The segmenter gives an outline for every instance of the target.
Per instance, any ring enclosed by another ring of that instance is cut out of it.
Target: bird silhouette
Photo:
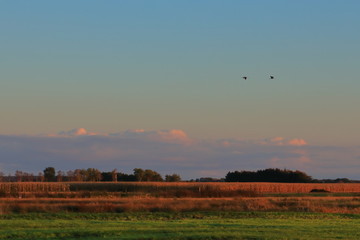
[[[274,76],[270,76],[270,79],[274,79]]]
[[[243,78],[243,79],[247,80],[247,77],[245,76],[241,78]]]

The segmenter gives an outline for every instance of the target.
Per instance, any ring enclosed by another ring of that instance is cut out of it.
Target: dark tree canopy
[[[117,181],[136,181],[136,178],[134,174],[118,173],[117,176]]]
[[[279,182],[300,183],[305,183],[313,181],[312,177],[309,176],[305,173],[297,170],[293,171],[285,169],[284,170],[278,169],[273,169],[269,168],[271,169],[259,170],[255,172],[253,171],[240,171],[228,172],[225,178],[225,182]]]
[[[171,174],[173,175],[166,175],[165,177],[165,181],[168,182],[177,182],[181,181],[181,179],[180,175],[176,174]]]
[[[56,179],[55,168],[53,167],[48,167],[43,170],[45,181],[55,181]]]
[[[136,181],[163,181],[163,179],[161,175],[155,171],[148,169],[144,170],[140,168],[135,168],[134,170],[134,174]]]

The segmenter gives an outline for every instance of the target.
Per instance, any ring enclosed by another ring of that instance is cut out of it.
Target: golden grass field
[[[292,211],[338,213],[360,213],[360,184],[350,183],[318,184],[308,183],[304,184],[292,183],[194,183],[182,182],[178,183],[150,182],[87,183],[72,182],[70,183],[0,183],[0,213],[6,213],[17,212],[21,213],[32,212],[113,212],[136,211]],[[310,193],[314,189],[329,191],[326,193]]]
[[[115,182],[81,182],[59,183],[20,182],[18,183],[0,183],[0,191],[10,192],[10,191],[15,190],[21,192],[67,192],[71,191],[71,188],[83,190],[103,190],[126,191],[146,190],[151,191],[155,190],[188,189],[209,189],[223,191],[236,191],[240,190],[249,191],[253,191],[261,193],[307,193],[314,189],[323,189],[327,191],[336,193],[341,192],[345,192],[349,193],[354,192],[360,192],[360,183],[255,183],[251,182],[237,183],[217,182],[213,183],[183,182]]]

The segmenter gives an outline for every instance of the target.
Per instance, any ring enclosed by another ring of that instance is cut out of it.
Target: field
[[[297,184],[275,183],[0,183],[0,213],[55,212],[115,212],[138,211],[172,211],[176,212],[181,211],[289,211],[335,213],[360,213],[360,184]]]
[[[0,239],[38,239],[107,239],[225,239],[260,239],[264,240],[287,239],[348,239],[360,239],[360,220],[359,215],[300,213],[284,213],[250,212],[245,213],[229,212],[152,213],[124,213],[116,214],[112,213],[84,214],[77,213],[57,214],[40,214],[4,215],[0,217]]]
[[[360,235],[357,230],[360,226],[360,184],[295,184],[273,183],[83,183],[0,183],[0,239],[166,239],[360,239]]]

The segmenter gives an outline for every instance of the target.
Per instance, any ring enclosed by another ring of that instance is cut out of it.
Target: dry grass
[[[360,183],[203,183],[181,182],[172,183],[166,182],[119,182],[115,183],[109,182],[90,182],[52,183],[25,183],[0,183],[0,192],[65,192],[88,191],[126,192],[138,192],[151,193],[165,191],[171,191],[184,190],[196,192],[210,192],[208,191],[221,192],[252,191],[259,193],[308,193],[314,189],[322,189],[333,193],[346,192],[352,193],[355,192],[360,192]]]
[[[299,211],[341,213],[360,213],[360,198],[355,193],[360,193],[360,184],[302,184],[280,183],[154,183],[120,182],[118,183],[0,183],[0,213],[6,213],[17,212],[21,213],[28,212],[110,212],[137,211]],[[315,195],[307,196],[312,189],[322,189],[334,193],[350,193],[346,197],[323,195]],[[273,197],[265,197],[264,193],[271,193]],[[297,194],[285,197],[280,194],[293,194]]]
[[[49,199],[45,198],[41,199],[36,198],[30,199],[19,199],[13,198],[0,201],[0,213],[6,213],[15,212],[19,213],[34,212],[111,212],[138,211],[288,211],[336,213],[355,213],[360,214],[360,198],[339,197],[335,198],[307,198],[297,197],[287,198],[261,197],[259,198],[179,198],[174,199],[168,198],[119,198],[107,199],[101,198],[81,199]]]
[[[74,198],[78,197],[115,196],[129,197],[136,196],[167,197],[203,197],[207,198],[212,197],[254,197],[266,194],[308,193],[314,189],[326,192],[337,193],[360,193],[360,184],[350,183],[319,184],[307,183],[213,183],[195,183],[181,182],[177,183],[157,182],[117,182],[119,183],[103,182],[86,182],[82,183],[76,182],[70,183],[0,183],[0,197],[70,197]]]
[[[70,190],[70,185],[66,183],[49,183],[29,182],[20,182],[18,183],[0,183],[0,191],[5,193],[10,192],[66,192]]]
[[[108,190],[130,192],[136,191],[153,192],[164,190],[168,191],[171,190],[180,190],[205,191],[209,190],[226,192],[235,191],[252,191],[260,193],[307,193],[314,189],[322,189],[331,192],[360,192],[360,183],[224,183],[202,183],[180,182],[173,183],[163,182],[119,182],[117,183],[70,183],[70,189],[75,190]]]

